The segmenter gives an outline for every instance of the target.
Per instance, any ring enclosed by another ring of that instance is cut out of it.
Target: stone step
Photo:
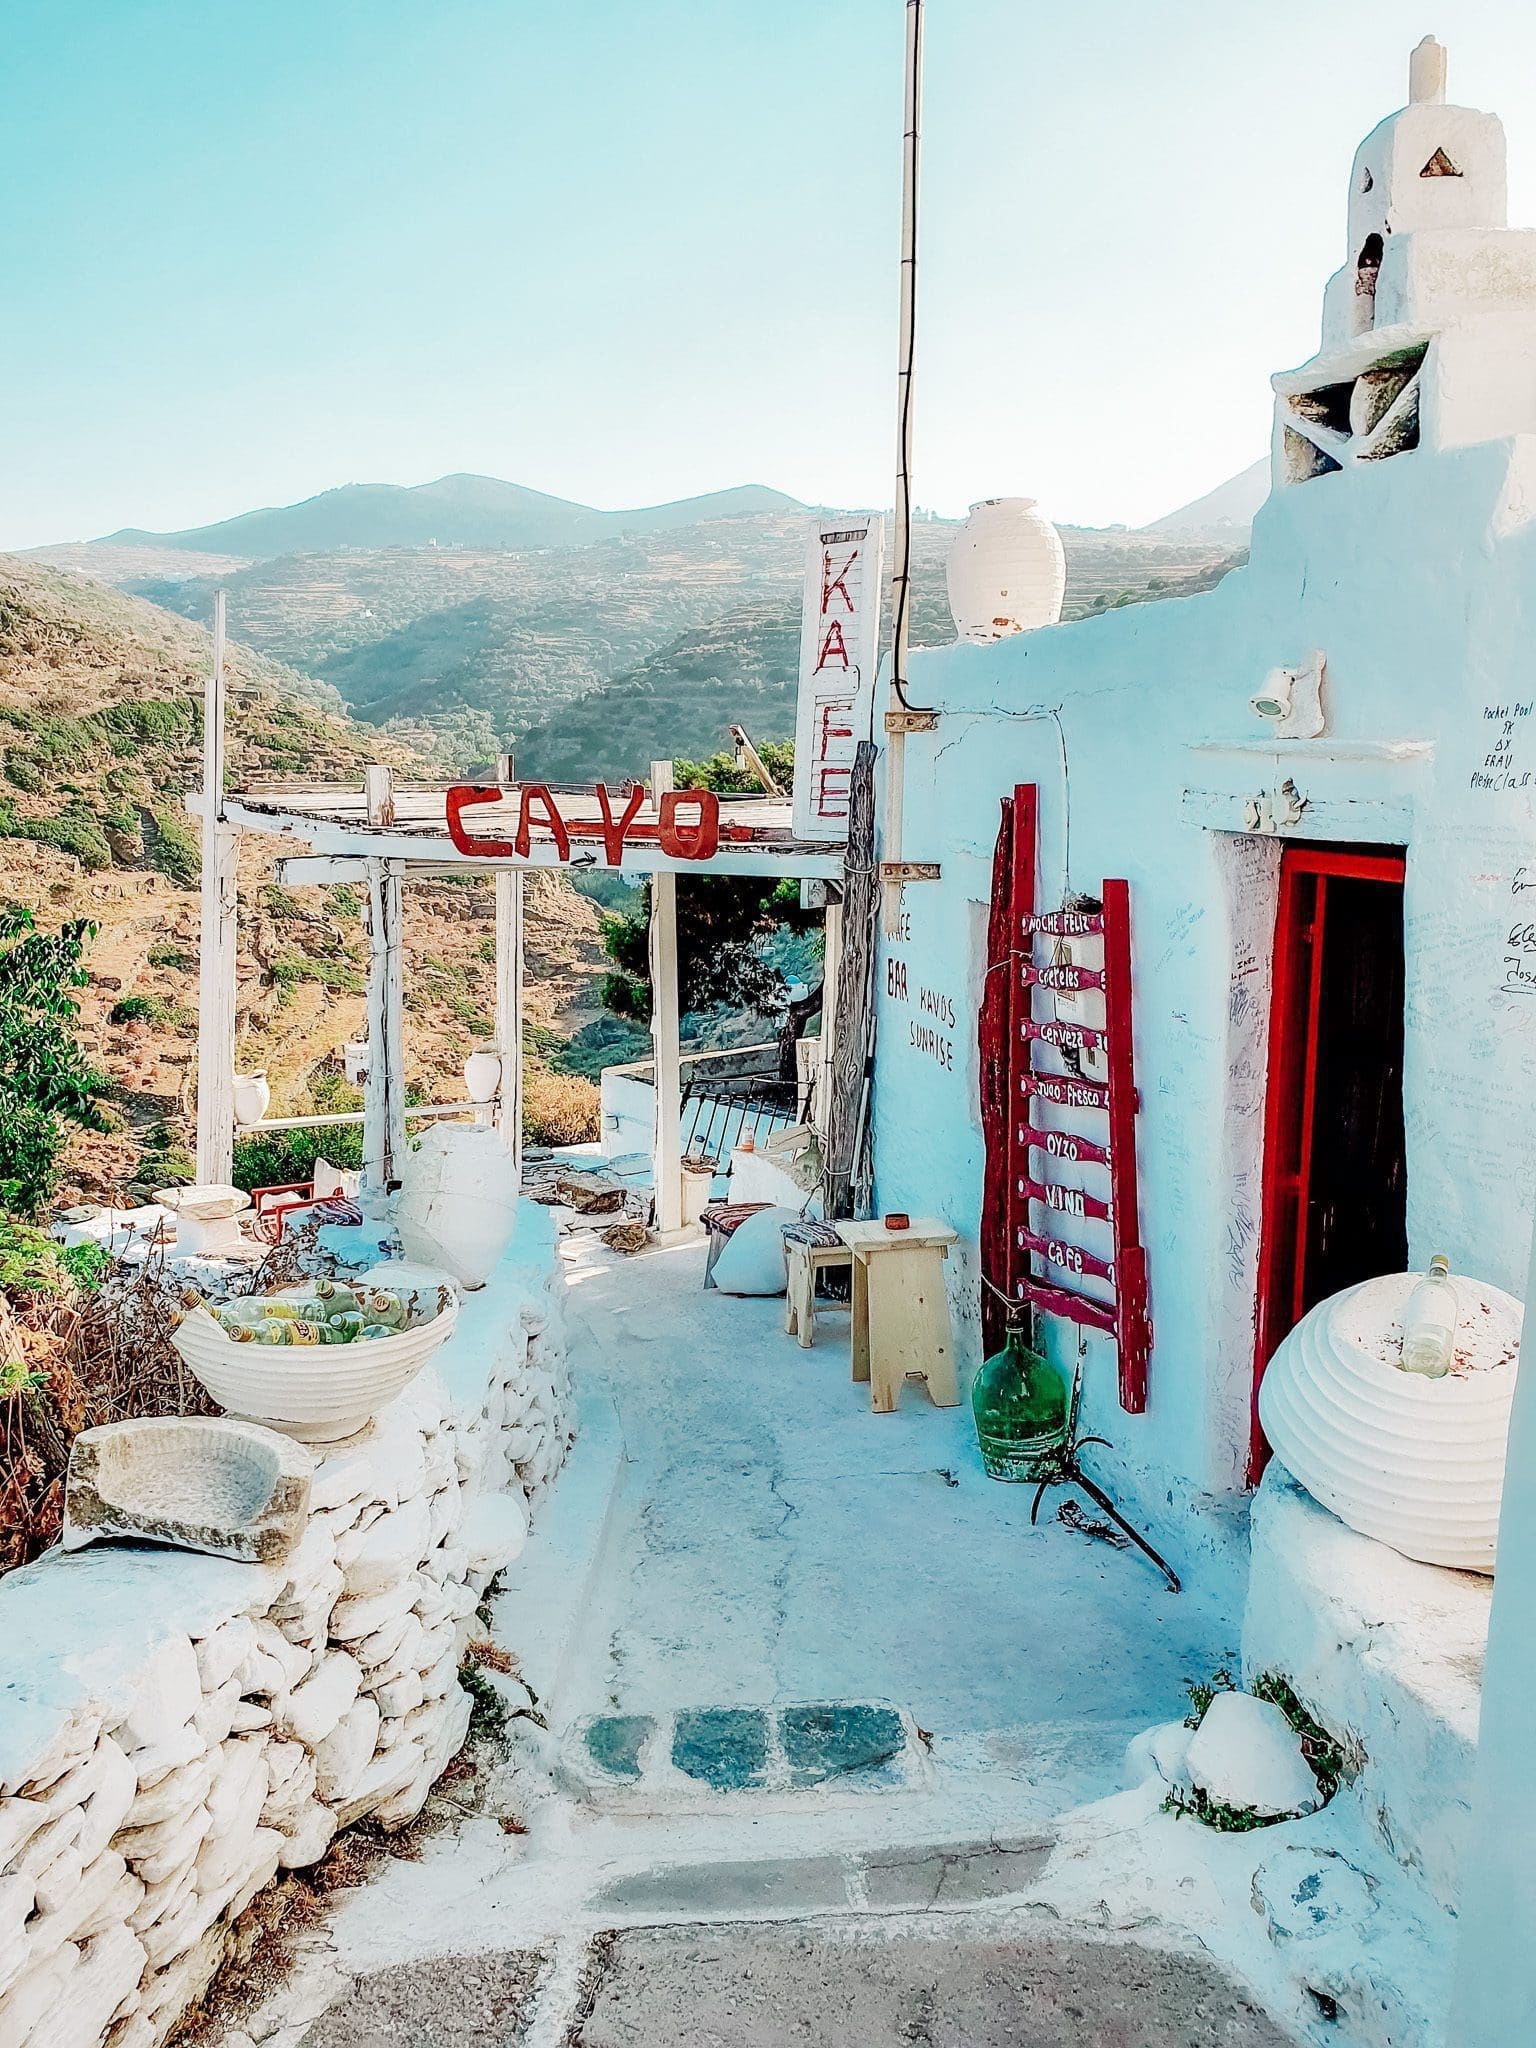
[[[711,1706],[654,1714],[602,1714],[578,1721],[565,1738],[559,1773],[567,1789],[596,1807],[639,1813],[701,1811],[748,1802],[763,1808],[835,1803],[865,1797],[926,1789],[932,1779],[928,1750],[909,1714],[882,1701],[837,1701],[765,1707]]]

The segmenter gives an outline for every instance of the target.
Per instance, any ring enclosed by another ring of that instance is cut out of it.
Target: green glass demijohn
[[[997,1481],[1039,1483],[1057,1475],[1070,1443],[1073,1401],[1067,1377],[1036,1348],[1030,1320],[1022,1311],[1010,1312],[1004,1346],[984,1361],[972,1385],[972,1408],[985,1471]]]

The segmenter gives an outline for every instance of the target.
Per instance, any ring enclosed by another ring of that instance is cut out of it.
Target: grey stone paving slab
[[[924,1909],[931,1906],[976,1903],[1008,1896],[1023,1890],[1042,1874],[1052,1854],[1053,1839],[1046,1834],[1017,1840],[869,1852],[863,1863],[865,1897],[872,1908],[907,1906]]]
[[[742,1915],[760,1912],[806,1912],[847,1907],[850,1903],[845,1862],[836,1856],[778,1858],[672,1866],[616,1880],[597,1895],[592,1906],[597,1913]]]
[[[302,2048],[498,2048],[524,2040],[536,1984],[546,1959],[539,1950],[517,1950],[432,1959],[379,1972],[360,1979],[352,1992],[314,2023],[302,2037]]]
[[[900,2048],[1225,2048],[1293,2048],[1290,2039],[1205,1959],[1125,1944],[1094,1943],[1049,1935],[982,1941],[909,1937],[851,1941],[792,1926],[646,1929],[620,1935],[608,1944],[587,2015],[570,2031],[571,2048]]]

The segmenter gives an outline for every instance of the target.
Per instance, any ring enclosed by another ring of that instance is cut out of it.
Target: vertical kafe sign
[[[878,514],[817,522],[809,535],[805,577],[794,778],[793,829],[798,839],[840,841],[847,838],[850,779],[857,740],[870,734],[882,596],[884,521]]]

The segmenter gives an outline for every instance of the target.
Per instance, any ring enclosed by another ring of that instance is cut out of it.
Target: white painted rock
[[[433,1267],[446,1268],[467,1290],[482,1287],[511,1240],[515,1226],[519,1187],[518,1167],[494,1127],[478,1125],[454,1126],[442,1121],[429,1127],[403,1163],[395,1221],[406,1258]]]
[[[1194,1731],[1181,1720],[1159,1725],[1134,1737],[1127,1750],[1127,1766],[1133,1781],[1139,1783],[1154,1775],[1163,1784],[1187,1792],[1190,1786],[1188,1754]]]
[[[343,1650],[329,1651],[316,1672],[290,1694],[279,1716],[285,1728],[297,1739],[313,1749],[333,1731],[357,1696],[363,1677],[358,1663]]]
[[[1522,1305],[1495,1286],[1454,1275],[1460,1307],[1451,1372],[1438,1380],[1403,1371],[1399,1365],[1402,1312],[1420,1275],[1387,1275],[1345,1290],[1313,1308],[1281,1343],[1260,1382],[1259,1411],[1264,1432],[1281,1462],[1314,1497],[1351,1527],[1418,1561],[1493,1574],[1506,1445],[1521,1329]]]
[[[1378,1881],[1332,1850],[1290,1844],[1259,1867],[1252,1881],[1251,1898],[1254,1909],[1264,1917],[1272,1941],[1312,1940],[1343,1925],[1356,1929],[1376,1911]]]
[[[1187,1761],[1190,1781],[1216,1803],[1265,1815],[1292,1815],[1313,1812],[1321,1803],[1316,1780],[1284,1715],[1276,1705],[1239,1691],[1217,1692],[1189,1745]]]
[[[468,1571],[493,1575],[507,1566],[521,1553],[528,1535],[529,1518],[525,1502],[517,1494],[483,1494],[471,1502],[459,1533],[459,1541],[466,1556]]]

